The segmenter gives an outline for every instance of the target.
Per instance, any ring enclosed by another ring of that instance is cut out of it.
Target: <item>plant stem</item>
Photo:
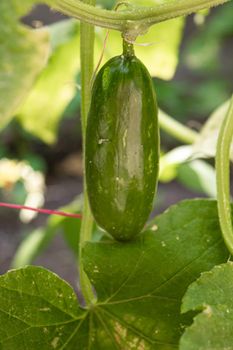
[[[96,301],[91,284],[84,270],[83,264],[83,260],[82,249],[85,242],[91,240],[93,224],[93,220],[88,200],[86,188],[85,173],[85,140],[87,119],[90,102],[91,91],[90,84],[92,78],[93,72],[94,48],[94,27],[86,23],[81,23],[80,49],[81,51],[81,67],[82,105],[81,109],[82,123],[83,153],[84,171],[84,193],[83,214],[81,228],[80,232],[79,253],[79,260],[80,282],[81,290],[83,294],[87,308],[91,305]],[[94,5],[96,0],[85,0],[90,4]]]
[[[222,229],[222,234],[226,245],[232,256],[233,254],[233,232],[231,216],[230,193],[230,149],[232,141],[233,133],[233,96],[232,96],[229,109],[225,119],[224,120],[221,127],[218,139],[217,147],[216,160],[216,169],[217,191],[218,211],[221,229]]]
[[[197,139],[199,134],[193,130],[183,125],[177,121],[170,117],[164,112],[160,110],[159,111],[159,122],[160,126],[164,131],[173,136],[177,139],[185,143],[190,144],[194,143]]]
[[[227,2],[230,0],[184,0],[168,1],[159,5],[151,7],[133,7],[129,10],[127,9],[119,12],[102,9],[91,6],[84,2],[79,0],[50,0],[50,2],[55,9],[65,14],[94,25],[117,30],[124,32],[137,32],[139,35],[147,30],[151,25],[177,17],[188,15],[203,9],[213,7]]]
[[[134,56],[134,48],[133,44],[129,43],[123,38],[123,52],[124,56],[131,57],[129,56]]]

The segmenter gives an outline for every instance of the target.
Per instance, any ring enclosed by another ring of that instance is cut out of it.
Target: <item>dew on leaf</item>
[[[39,311],[48,312],[46,311],[51,311],[51,309],[49,308],[44,307],[46,308],[40,308]]]
[[[110,142],[109,141],[109,139],[99,139],[98,144],[101,145],[104,143]]]
[[[204,310],[204,314],[205,314],[209,317],[213,316],[212,315],[212,309],[210,305],[206,305],[205,309]]]
[[[153,225],[151,228],[152,231],[157,231],[158,230],[158,226],[157,225]]]
[[[97,265],[95,265],[94,268],[93,272],[95,273],[99,273],[99,270]]]
[[[51,345],[55,350],[57,347],[59,342],[59,338],[57,337],[56,337],[52,340]]]

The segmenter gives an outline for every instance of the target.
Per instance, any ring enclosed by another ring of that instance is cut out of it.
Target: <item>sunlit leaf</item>
[[[14,115],[20,105],[25,99],[30,90],[47,61],[49,48],[47,31],[42,30],[31,30],[17,22],[17,16],[23,13],[31,7],[28,5],[36,1],[27,2],[27,6],[23,6],[11,0],[2,0],[0,3],[0,64],[0,127],[4,127]]]
[[[195,350],[232,349],[233,339],[232,325],[233,321],[233,300],[232,296],[233,282],[233,262],[228,262],[228,263],[214,267],[210,272],[203,273],[201,277],[189,287],[187,292],[183,300],[182,311],[185,312],[192,310],[198,311],[198,315],[194,319],[193,323],[185,332],[181,339],[180,350]]]
[[[37,267],[28,267],[20,270],[14,270],[0,277],[0,318],[1,322],[0,333],[0,346],[2,350],[8,350],[12,349],[23,350],[34,350],[41,349],[45,350],[58,349],[66,349],[73,350],[77,349],[77,343],[81,350],[87,349],[88,340],[87,336],[88,332],[88,321],[85,317],[85,312],[78,307],[76,295],[70,286],[54,274],[44,269]]]
[[[42,140],[47,143],[52,143],[56,141],[57,131],[60,119],[66,107],[74,96],[76,91],[76,84],[75,79],[80,65],[79,52],[79,27],[75,21],[63,21],[58,24],[48,27],[51,39],[51,44],[53,51],[51,55],[47,66],[43,71],[35,85],[31,91],[27,99],[20,109],[18,114],[18,118],[25,129]]]
[[[95,332],[95,339],[93,343],[93,349],[99,349],[103,350],[119,348],[128,349],[176,349],[185,325],[189,324],[191,317],[183,318],[180,314],[180,308],[181,300],[189,284],[197,278],[202,271],[210,270],[214,265],[227,261],[228,253],[223,243],[218,221],[216,202],[205,200],[195,200],[193,201],[186,201],[172,207],[166,212],[152,221],[149,228],[136,241],[129,243],[104,242],[87,244],[83,254],[86,271],[95,287],[99,303],[95,309],[93,321]]]
[[[229,256],[223,242],[218,222],[216,201],[196,200],[180,203],[153,220],[144,233],[134,241],[127,243],[122,243],[106,240],[96,243],[87,243],[83,252],[85,269],[97,292],[98,302],[88,310],[82,311],[71,288],[63,281],[53,274],[41,268],[30,267],[10,272],[0,278],[0,346],[2,350],[17,349],[21,350],[60,349],[75,350],[79,349],[108,350],[123,349],[166,350],[177,349],[179,339],[186,326],[192,323],[192,314],[180,315],[181,302],[187,287],[199,277],[201,272],[210,270],[214,265],[225,262]]]

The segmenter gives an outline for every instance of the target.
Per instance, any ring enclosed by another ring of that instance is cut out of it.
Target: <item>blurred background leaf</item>
[[[31,30],[22,25],[17,22],[17,15],[23,13],[23,12],[20,6],[15,6],[11,1],[3,0],[0,4],[0,58],[1,56],[0,65],[0,126],[1,128],[7,124],[29,92],[39,74],[46,64],[49,50],[48,37],[47,32],[43,30]],[[17,8],[17,12],[13,11]]]
[[[195,160],[190,162],[183,164],[178,168],[177,175],[177,179],[184,185],[189,189],[191,189],[193,192],[202,193],[206,195],[211,198],[216,198],[216,173],[214,167],[206,162],[199,160]]]
[[[216,151],[217,141],[220,127],[223,121],[226,116],[230,103],[229,99],[223,104],[216,109],[210,116],[207,121],[202,128],[200,132],[199,136],[197,140],[193,145],[193,152],[194,156],[207,158],[210,157],[215,157]],[[233,146],[232,144],[231,155],[231,159],[233,162]]]
[[[79,230],[80,232],[81,221],[80,219],[57,216],[54,215],[48,218],[47,224],[43,227],[38,228],[33,231],[28,233],[24,238],[21,243],[18,247],[16,252],[12,261],[12,268],[20,268],[32,263],[47,247],[51,242],[55,235],[60,233],[64,233],[64,237],[72,251],[77,256],[78,252]],[[81,213],[82,203],[82,199],[83,198],[79,197],[70,204],[59,209],[60,210],[65,212],[76,213]]]
[[[233,23],[232,19],[233,7],[233,2],[231,1],[225,5],[210,11],[204,22],[198,25],[193,21],[192,17],[188,17],[188,24],[185,28],[178,68],[173,80],[168,82],[158,79],[155,80],[155,86],[161,108],[171,115],[176,115],[177,119],[183,122],[189,121],[189,124],[199,129],[202,123],[216,108],[230,97],[233,90],[233,82],[232,78],[233,74],[232,56],[233,52]]]
[[[35,85],[31,91],[26,101],[21,107],[18,113],[18,119],[21,123],[24,129],[36,136],[46,143],[54,143],[56,140],[58,124],[61,117],[68,104],[75,95],[76,87],[76,75],[80,66],[80,62],[78,53],[79,43],[79,27],[76,21],[71,20],[67,20],[47,27],[50,38],[51,46],[53,50],[50,56],[48,64],[41,74]]]

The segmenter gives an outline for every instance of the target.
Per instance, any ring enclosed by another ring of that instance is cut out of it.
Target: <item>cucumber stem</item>
[[[123,32],[132,32],[139,35],[142,33],[152,25],[167,20],[182,16],[188,15],[195,12],[229,2],[229,0],[185,0],[167,1],[152,7],[136,7],[132,9],[117,12],[104,9],[98,7],[90,6],[90,1],[70,0],[47,0],[47,2],[55,9],[69,16],[72,16],[82,21],[98,26]]]
[[[232,95],[230,102],[229,110],[221,126],[218,138],[216,157],[216,170],[217,192],[218,214],[223,238],[228,249],[231,255],[233,255],[233,233],[232,218],[230,198],[230,151],[232,142],[233,134],[233,97]]]
[[[127,41],[125,41],[127,40],[123,38],[123,55],[127,57],[134,56],[135,52],[134,54],[134,48],[133,44]]]
[[[96,298],[93,291],[92,286],[84,270],[83,261],[83,256],[82,252],[84,243],[90,240],[92,236],[93,220],[87,196],[85,176],[85,140],[87,119],[91,96],[91,80],[93,75],[94,57],[94,28],[92,25],[85,23],[81,23],[80,47],[81,61],[81,74],[82,96],[81,113],[82,127],[83,149],[84,175],[84,193],[83,214],[81,227],[80,231],[79,250],[79,258],[78,265],[80,273],[80,283],[81,291],[85,300],[86,308],[88,308],[96,302]],[[88,4],[95,5],[95,0],[85,0],[84,2]]]
[[[159,122],[160,128],[164,130],[166,133],[172,136],[176,139],[186,144],[192,144],[196,142],[198,138],[199,134],[197,132],[182,124],[178,121],[174,119],[167,114],[161,110],[159,110]]]

